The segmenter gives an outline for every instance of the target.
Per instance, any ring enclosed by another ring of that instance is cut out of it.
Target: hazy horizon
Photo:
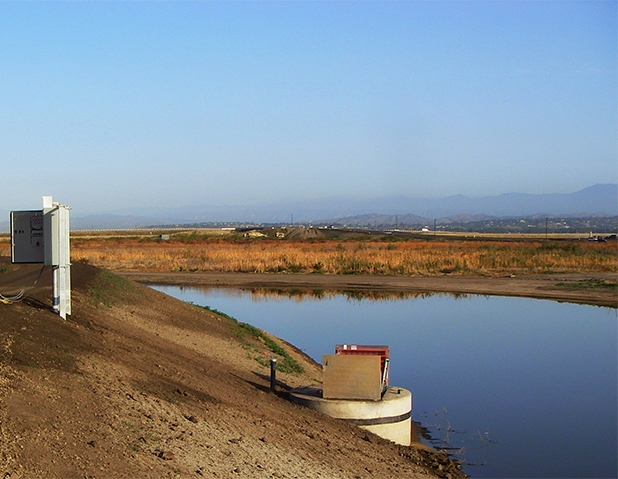
[[[6,171],[0,180],[0,210],[38,209],[42,195],[50,195],[82,214],[118,210],[129,207],[178,207],[186,205],[252,205],[338,196],[372,198],[401,195],[418,198],[439,198],[459,194],[471,197],[494,196],[512,192],[532,194],[571,193],[599,183],[617,183],[617,6],[615,1],[573,2],[506,2],[450,2],[409,1],[293,2],[0,2],[0,156]]]
[[[541,216],[581,218],[586,217],[615,217],[618,213],[618,184],[597,184],[575,192],[564,194],[529,194],[512,192],[494,196],[471,197],[460,195],[437,198],[408,197],[403,195],[366,198],[348,196],[326,197],[304,201],[284,201],[263,203],[254,205],[209,205],[205,204],[159,207],[128,206],[120,209],[91,212],[82,211],[81,205],[71,205],[72,228],[122,228],[160,224],[226,223],[235,222],[266,223],[301,222],[305,223],[331,221],[343,218],[370,216],[401,216],[401,218],[438,219],[495,217],[493,218],[527,218]],[[8,212],[0,208],[0,231],[8,230]],[[34,204],[29,209],[38,209]]]

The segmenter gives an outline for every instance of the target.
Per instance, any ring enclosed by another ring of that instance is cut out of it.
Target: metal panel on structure
[[[382,395],[381,358],[376,356],[323,355],[323,399],[339,399],[380,400]]]
[[[33,211],[13,211],[10,213],[11,233],[11,263],[44,263],[44,231],[43,212],[40,210]]]
[[[56,208],[46,208],[43,210],[44,224],[44,231],[45,239],[44,243],[45,247],[44,249],[45,253],[44,257],[46,265],[56,266],[60,264],[59,233],[59,208],[55,207]]]
[[[383,382],[383,386],[388,386],[388,377],[389,345],[368,345],[346,344],[338,344],[335,348],[335,354],[340,355],[377,355],[381,357],[381,367]]]
[[[52,203],[52,208],[44,207],[45,255],[45,264],[53,266],[52,299],[52,309],[65,319],[67,315],[71,315],[71,291],[70,268],[70,240],[69,207],[58,203]],[[46,203],[44,196],[44,206],[48,206],[51,199]]]

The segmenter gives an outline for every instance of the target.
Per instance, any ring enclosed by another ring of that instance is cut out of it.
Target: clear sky
[[[41,195],[50,195],[81,213],[103,211],[132,206],[159,206],[248,204],[339,195],[437,197],[458,194],[481,196],[512,192],[537,193],[569,193],[597,183],[618,183],[617,140],[617,1],[494,1],[378,1],[276,2],[272,1],[0,2],[0,210],[41,208]]]

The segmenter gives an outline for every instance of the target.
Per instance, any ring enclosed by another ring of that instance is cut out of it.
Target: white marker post
[[[43,196],[44,233],[44,265],[52,265],[52,309],[64,319],[71,314],[71,291],[70,268],[70,243],[69,210],[68,206],[53,202],[51,196]]]

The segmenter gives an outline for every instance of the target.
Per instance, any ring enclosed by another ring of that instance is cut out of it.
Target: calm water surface
[[[333,354],[335,343],[389,344],[391,357],[390,383],[413,391],[413,419],[428,428],[435,446],[448,447],[455,456],[466,463],[464,470],[474,477],[535,478],[617,478],[618,319],[616,309],[516,298],[438,295],[403,299],[361,299],[338,295],[292,297],[227,289],[154,286],[158,290],[183,300],[217,309],[278,336],[298,347],[321,364],[322,354]]]

